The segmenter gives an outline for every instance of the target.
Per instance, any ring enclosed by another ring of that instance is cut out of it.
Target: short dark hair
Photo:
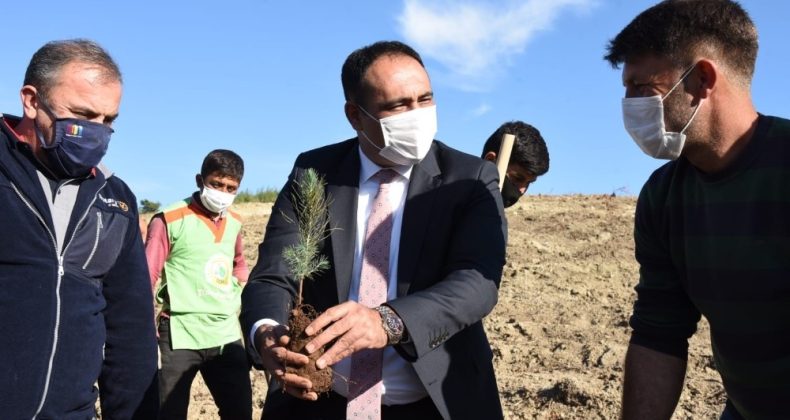
[[[417,61],[424,67],[421,57],[413,48],[399,41],[380,41],[358,49],[352,52],[347,58],[342,66],[341,77],[342,84],[346,101],[353,102],[359,102],[364,89],[363,82],[364,75],[372,63],[382,56],[386,55],[391,56],[404,55],[413,58]]]
[[[242,159],[239,155],[232,151],[223,149],[217,149],[210,152],[204,159],[201,168],[201,177],[205,178],[215,172],[222,176],[233,178],[241,182],[244,172],[244,164]]]
[[[485,157],[488,152],[493,152],[498,154],[504,134],[511,134],[515,136],[514,144],[511,154],[510,163],[519,164],[528,171],[536,176],[540,176],[549,171],[549,155],[545,142],[540,133],[535,127],[521,121],[511,121],[503,124],[489,137],[485,143],[481,157]]]
[[[682,68],[691,65],[692,55],[700,51],[707,51],[717,56],[746,86],[750,84],[754,71],[758,47],[757,30],[748,14],[737,2],[730,0],[665,0],[642,12],[627,25],[614,39],[610,40],[604,58],[615,68],[633,58],[649,55],[670,59],[675,67]]]
[[[107,81],[117,81],[122,83],[122,77],[119,67],[107,51],[94,41],[83,39],[72,39],[68,40],[52,41],[44,45],[33,55],[25,73],[24,84],[34,86],[46,100],[49,92],[56,84],[59,73],[63,66],[72,62],[80,62],[92,64],[100,67],[105,70],[103,75]]]

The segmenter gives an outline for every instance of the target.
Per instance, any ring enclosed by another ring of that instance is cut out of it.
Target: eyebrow
[[[626,86],[630,84],[637,84],[636,80],[637,78],[635,75],[631,74],[626,78],[622,78],[622,82],[623,86]]]
[[[100,114],[89,108],[79,107],[81,106],[77,106],[69,109],[72,114],[82,115],[90,119],[94,118],[102,114]],[[118,118],[119,113],[114,113],[116,114],[111,114],[105,115],[105,121],[112,122]]]
[[[381,105],[385,107],[409,103],[412,101],[412,97],[408,96],[403,96],[386,102]],[[417,99],[419,101],[426,98],[433,97],[434,95],[433,91],[428,91],[418,96]]]

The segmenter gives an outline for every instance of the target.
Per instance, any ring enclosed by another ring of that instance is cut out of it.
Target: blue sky
[[[107,48],[121,66],[125,83],[121,111],[105,163],[128,183],[140,199],[149,199],[167,204],[194,191],[194,177],[205,154],[215,148],[230,148],[245,158],[246,172],[241,189],[280,188],[299,152],[355,136],[344,116],[340,69],[345,57],[356,48],[386,38],[408,42],[423,55],[434,89],[439,117],[438,138],[460,150],[478,155],[484,141],[502,122],[519,118],[537,127],[548,143],[552,169],[528,190],[530,194],[617,193],[637,194],[649,174],[662,163],[643,155],[623,130],[620,107],[623,91],[619,72],[602,60],[606,43],[642,10],[653,4],[654,0],[521,0],[480,1],[410,0],[378,1],[204,1],[66,2],[46,0],[34,3],[14,2],[3,6],[4,58],[0,71],[0,111],[18,116],[21,111],[18,92],[32,52],[49,40],[82,37],[94,39]],[[761,113],[790,117],[788,62],[790,55],[790,0],[742,0],[760,32],[760,49],[753,86],[753,99]]]

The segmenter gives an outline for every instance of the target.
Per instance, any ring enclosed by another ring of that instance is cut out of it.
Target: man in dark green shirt
[[[689,337],[694,333],[701,314],[709,320],[714,359],[729,398],[722,419],[767,419],[790,418],[790,408],[786,400],[790,393],[790,121],[758,114],[751,101],[750,88],[757,52],[757,31],[747,13],[732,0],[666,0],[641,13],[610,42],[606,58],[615,68],[623,63],[623,116],[626,129],[642,151],[653,157],[672,160],[653,173],[640,194],[636,210],[635,235],[636,257],[640,265],[640,276],[631,324],[633,331],[626,358],[622,412],[624,419],[670,419],[680,396],[684,380]]]

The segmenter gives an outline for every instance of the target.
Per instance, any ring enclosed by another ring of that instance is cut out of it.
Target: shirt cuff
[[[251,346],[255,351],[256,356],[258,354],[258,350],[256,346],[255,335],[256,331],[258,330],[260,326],[267,325],[272,326],[276,326],[280,325],[276,320],[266,318],[268,319],[263,319],[258,321],[254,323],[249,333],[249,342]]]

